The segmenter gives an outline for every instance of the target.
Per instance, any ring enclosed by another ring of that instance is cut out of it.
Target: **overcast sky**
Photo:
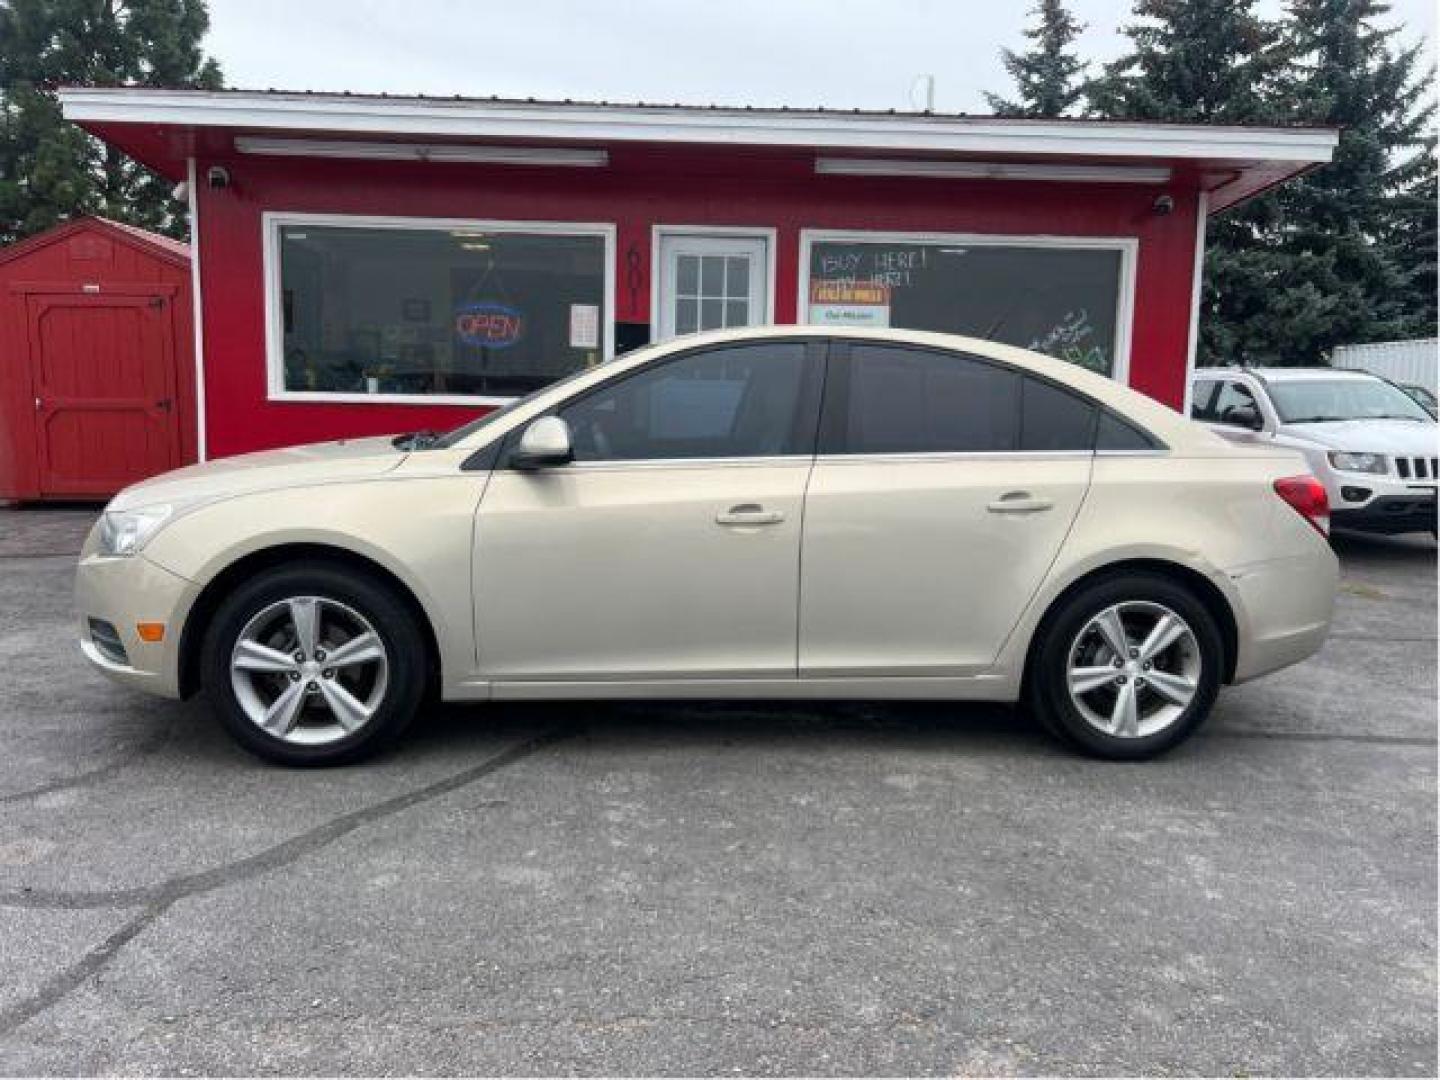
[[[1002,46],[1017,47],[1031,0],[527,0],[210,0],[212,27],[207,46],[223,65],[227,85],[247,88],[518,96],[634,101],[912,109],[923,104],[922,74],[934,74],[937,110],[987,112],[983,91],[1009,92],[998,54]],[[1081,42],[1084,55],[1110,59],[1125,47],[1115,28],[1128,18],[1130,0],[1072,0],[1071,9],[1089,26]],[[1392,17],[1412,37],[1423,35],[1434,50],[1435,0],[1394,0]]]

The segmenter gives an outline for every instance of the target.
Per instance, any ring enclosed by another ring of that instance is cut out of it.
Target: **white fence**
[[[1331,356],[1331,363],[1334,367],[1368,371],[1398,383],[1423,386],[1440,394],[1440,339],[1433,338],[1336,347]]]

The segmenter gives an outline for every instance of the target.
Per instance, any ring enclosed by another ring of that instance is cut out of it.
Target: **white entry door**
[[[659,246],[658,335],[660,341],[704,330],[762,325],[769,321],[769,241],[765,236],[685,233],[678,231],[661,233]]]

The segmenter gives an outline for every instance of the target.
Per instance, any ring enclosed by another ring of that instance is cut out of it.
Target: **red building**
[[[1207,217],[1329,160],[1337,137],[1332,130],[1221,127],[853,112],[741,109],[119,88],[62,90],[65,116],[186,187],[195,219],[200,455],[209,456],[341,436],[447,426],[634,345],[698,329],[765,322],[900,326],[955,331],[1035,347],[1099,369],[1177,408],[1182,406],[1195,351],[1198,267]]]

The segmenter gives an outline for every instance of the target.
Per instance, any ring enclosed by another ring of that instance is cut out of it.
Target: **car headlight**
[[[1387,472],[1386,460],[1383,455],[1367,453],[1330,452],[1328,456],[1331,466],[1340,471],[1363,473],[1382,474]]]
[[[131,556],[143,548],[146,543],[172,515],[174,508],[166,503],[126,510],[116,511],[107,510],[102,514],[99,533],[100,551],[105,556]]]

